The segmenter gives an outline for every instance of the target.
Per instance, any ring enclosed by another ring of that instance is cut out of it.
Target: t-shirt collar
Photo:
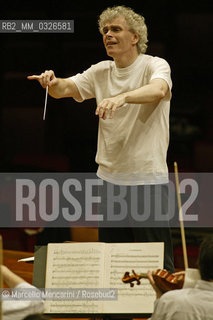
[[[116,66],[114,61],[114,65],[115,73],[118,75],[123,75],[127,74],[137,67],[138,62],[140,61],[143,55],[141,54],[139,54],[135,61],[130,65],[129,66],[124,68],[120,68],[116,67]]]

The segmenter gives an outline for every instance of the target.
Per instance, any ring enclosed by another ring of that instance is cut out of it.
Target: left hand
[[[177,277],[179,281],[179,279],[184,279],[185,275],[185,270],[177,272],[176,272],[171,275],[173,275]]]
[[[95,114],[100,116],[99,117],[105,120],[107,117],[108,115],[110,119],[112,119],[117,108],[119,108],[125,104],[125,98],[123,94],[120,94],[120,95],[110,98],[103,99],[99,104],[96,109],[96,110]]]
[[[163,293],[157,285],[156,285],[152,275],[152,272],[149,270],[147,273],[147,274],[149,281],[156,293],[156,298],[159,299],[162,295]]]

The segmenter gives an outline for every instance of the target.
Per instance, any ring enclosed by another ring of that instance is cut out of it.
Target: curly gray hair
[[[139,53],[144,53],[146,52],[148,39],[147,38],[147,27],[145,23],[145,20],[143,16],[136,13],[130,8],[123,6],[113,6],[115,7],[110,7],[104,10],[99,17],[98,23],[99,25],[99,30],[102,35],[103,33],[103,28],[106,23],[106,22],[110,22],[114,19],[119,16],[123,16],[125,19],[130,31],[133,33],[135,33],[139,36],[139,40],[137,43],[137,49]]]

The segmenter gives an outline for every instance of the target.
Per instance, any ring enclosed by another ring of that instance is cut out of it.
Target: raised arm
[[[48,93],[53,97],[59,99],[57,98],[71,97],[80,102],[82,101],[82,99],[78,89],[74,82],[69,78],[57,78],[52,70],[47,70],[49,71],[46,71],[40,75],[34,75],[26,77],[30,80],[36,80],[40,83],[43,88],[46,88],[48,85]]]

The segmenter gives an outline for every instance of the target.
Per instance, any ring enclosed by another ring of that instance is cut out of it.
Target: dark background
[[[59,100],[48,97],[46,120],[42,121],[45,92],[36,81],[27,80],[27,75],[39,74],[45,70],[53,69],[58,77],[68,77],[84,70],[103,59],[108,59],[103,46],[101,36],[98,31],[97,20],[100,13],[108,6],[123,5],[129,6],[145,17],[148,28],[149,47],[147,53],[165,58],[171,66],[173,84],[170,123],[170,143],[168,153],[169,172],[173,172],[173,161],[178,161],[179,171],[192,172],[213,172],[213,138],[212,83],[213,65],[212,58],[213,20],[212,1],[182,0],[112,1],[43,0],[32,1],[20,0],[3,0],[0,5],[0,19],[30,20],[37,19],[75,19],[75,32],[71,34],[0,34],[0,60],[1,64],[0,85],[0,172],[10,172],[39,171],[50,172],[54,171],[93,172],[97,169],[95,158],[97,139],[98,119],[94,114],[96,106],[93,99],[80,104],[68,98]],[[4,230],[3,235],[5,248],[33,251],[35,238],[26,234],[25,229],[21,234],[18,229]],[[197,232],[187,229],[186,233],[190,265],[194,266],[197,259],[198,247],[204,233],[212,233],[212,229],[199,230],[195,228]],[[176,266],[182,266],[178,259],[181,255],[179,230],[172,229],[172,234],[175,248]],[[54,232],[46,235],[47,240],[61,241],[68,240],[70,236],[61,228],[61,239],[57,230],[57,240],[54,229],[47,229]],[[45,234],[39,234],[45,239]]]
[[[172,69],[173,95],[171,106],[170,133],[170,144],[168,154],[169,171],[173,171],[173,160],[178,161],[180,171],[213,171],[213,143],[212,78],[213,68],[212,59],[213,13],[211,9],[211,1],[149,0],[151,1],[102,1],[98,3],[94,1],[67,1],[61,0],[37,1],[5,1],[0,6],[0,19],[75,19],[75,32],[68,34],[0,34],[1,43],[0,54],[1,67],[0,86],[0,146],[1,150],[0,165],[0,171],[62,171],[85,172],[96,171],[95,159],[98,118],[94,115],[95,109],[95,100],[90,100],[79,104],[69,98],[58,100],[48,97],[46,121],[42,120],[45,92],[36,81],[30,81],[26,79],[27,75],[38,74],[48,69],[53,69],[58,77],[65,77],[73,75],[104,59],[110,59],[106,56],[97,24],[98,15],[108,6],[123,4],[132,7],[135,11],[144,15],[148,28],[149,47],[147,53],[165,58],[169,63]]]

